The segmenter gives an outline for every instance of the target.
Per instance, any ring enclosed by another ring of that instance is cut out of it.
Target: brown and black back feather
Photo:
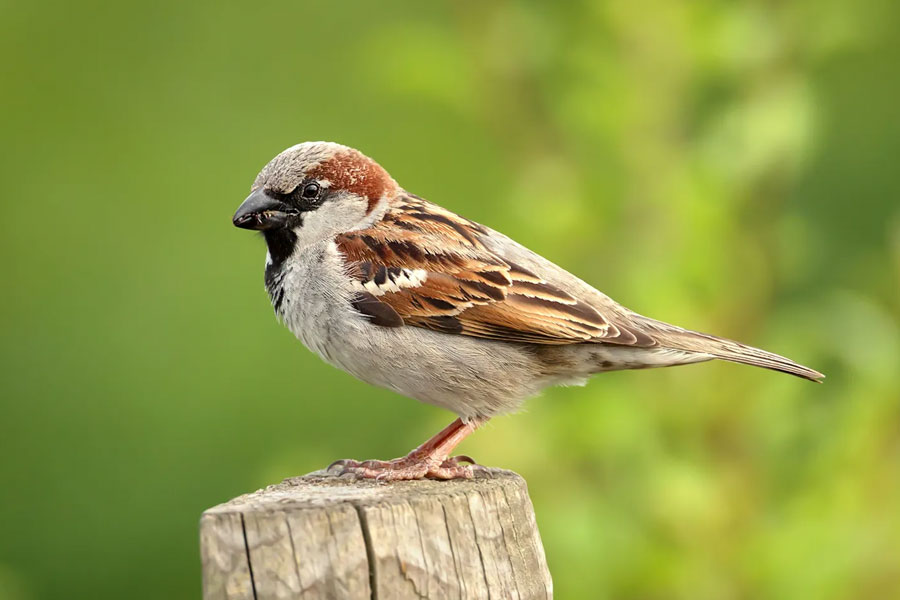
[[[441,332],[509,342],[546,345],[598,343],[649,349],[658,348],[674,349],[781,371],[815,381],[824,376],[784,357],[732,341],[680,328],[635,314],[603,296],[606,303],[585,301],[543,279],[539,275],[489,249],[482,241],[490,232],[486,228],[412,195],[404,195],[376,224],[367,229],[343,233],[335,241],[346,261],[348,272],[369,291],[357,297],[356,308],[378,324],[389,326],[409,325]],[[402,270],[422,272],[425,276],[407,286],[392,285]]]
[[[400,268],[422,270],[427,274],[417,286],[383,291],[376,299],[390,306],[407,325],[500,341],[557,345],[594,342],[647,347],[656,346],[655,340],[617,315],[608,316],[524,268],[500,257],[486,248],[478,238],[485,231],[481,226],[415,197],[407,196],[402,205],[390,211],[372,228],[340,234],[336,241],[350,271],[361,283],[374,282],[377,286],[385,283],[375,278],[380,269]]]

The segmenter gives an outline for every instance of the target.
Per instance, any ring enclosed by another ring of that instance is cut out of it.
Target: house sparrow
[[[570,273],[503,235],[405,191],[381,166],[355,149],[329,142],[306,142],[284,150],[262,169],[232,220],[236,227],[261,231],[268,248],[265,266],[265,285],[277,316],[311,350],[328,362],[367,382],[455,412],[460,418],[405,457],[390,461],[339,461],[334,465],[342,472],[386,480],[473,477],[471,458],[450,456],[453,449],[469,434],[493,416],[516,410],[524,401],[548,386],[582,384],[593,374],[605,371],[679,365],[718,359],[767,368],[819,382],[824,375],[781,356],[729,340],[680,328],[633,313]]]

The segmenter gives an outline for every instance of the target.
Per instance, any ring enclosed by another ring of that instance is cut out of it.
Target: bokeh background
[[[279,150],[303,140],[338,140],[376,157],[406,188],[513,236],[641,313],[781,352],[828,374],[824,386],[728,363],[602,375],[585,388],[551,389],[516,416],[497,419],[461,447],[483,463],[515,469],[528,479],[559,599],[900,598],[900,116],[900,4],[889,0],[518,2],[32,2],[4,0],[0,4],[0,250],[0,598],[14,600],[57,598],[197,598],[200,592],[197,527],[201,510],[246,491],[321,467],[338,457],[392,457],[405,452],[451,420],[452,415],[363,384],[319,361],[275,321],[262,286],[263,242],[229,223],[257,171]]]

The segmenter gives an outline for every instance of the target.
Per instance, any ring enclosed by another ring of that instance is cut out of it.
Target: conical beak
[[[234,225],[241,228],[255,230],[265,230],[279,227],[284,225],[290,217],[299,214],[299,210],[267,195],[261,188],[251,193],[240,206],[234,215],[233,220]]]

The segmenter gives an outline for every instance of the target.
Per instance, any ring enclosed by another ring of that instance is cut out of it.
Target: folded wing
[[[545,281],[532,272],[489,251],[478,239],[486,232],[482,226],[409,194],[372,228],[350,232],[338,236],[336,242],[358,287],[358,294],[354,306],[377,324],[387,326],[415,326],[442,332],[512,342],[543,344],[606,343],[647,347],[657,345],[655,340],[614,313],[604,315],[594,306]]]

